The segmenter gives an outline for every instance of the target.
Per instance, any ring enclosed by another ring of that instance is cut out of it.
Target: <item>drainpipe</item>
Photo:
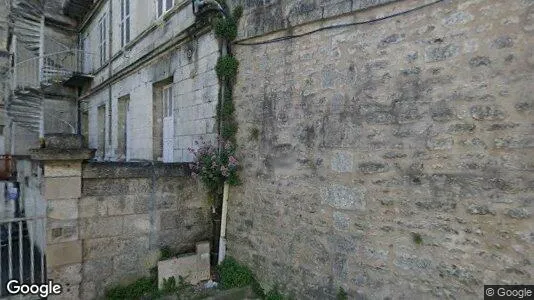
[[[109,43],[108,48],[109,49],[108,54],[109,59],[108,66],[108,78],[111,79],[112,75],[112,61],[111,59],[112,55],[113,29],[113,17],[112,0],[109,0],[109,19],[108,30],[109,34],[108,43]],[[111,139],[112,133],[111,135],[112,121],[112,84],[110,79],[108,89],[109,93],[108,104],[108,124],[107,129],[108,133],[106,138],[107,138],[109,152],[112,150]],[[104,160],[106,157],[106,146],[105,148],[106,143],[104,141]]]
[[[219,238],[218,259],[218,265],[224,260],[226,251],[226,240],[225,236],[226,232],[226,225],[227,211],[228,201],[229,185],[225,181],[223,192],[223,199],[221,217],[221,225]],[[213,0],[193,0],[192,3],[193,12],[196,16],[199,13],[201,8],[207,5],[211,5],[215,6],[216,10],[222,14],[223,18],[227,18],[227,14],[222,7],[217,1]],[[221,96],[220,101],[219,114],[221,113],[224,101],[225,87],[225,80],[223,80],[220,91]],[[221,57],[226,56],[228,52],[228,43],[224,38],[221,43]],[[221,120],[219,120],[218,129],[219,133],[221,129]],[[221,145],[219,142],[218,149],[220,155]],[[213,211],[216,212],[217,210],[215,206],[213,206]],[[216,237],[214,237],[214,241],[216,241]]]
[[[221,224],[221,228],[219,241],[218,264],[219,264],[224,260],[226,252],[226,230],[228,201],[229,187],[228,183],[224,182],[223,201],[222,205]]]
[[[45,22],[45,18],[44,13],[41,17],[40,31],[39,54],[39,71],[38,82],[39,86],[40,84],[44,79],[43,77],[44,61],[44,34]],[[42,101],[41,106],[42,104],[41,109],[39,129],[39,138],[44,138],[44,119],[45,101],[44,96],[42,96],[41,101]]]

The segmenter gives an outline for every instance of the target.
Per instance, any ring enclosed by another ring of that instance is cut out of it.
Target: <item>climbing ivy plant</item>
[[[199,177],[216,201],[220,193],[225,182],[231,185],[237,185],[240,181],[237,173],[239,164],[235,156],[236,142],[236,136],[238,129],[238,125],[234,113],[235,109],[233,101],[233,90],[239,66],[239,62],[232,53],[230,45],[237,38],[237,32],[238,22],[244,10],[239,6],[234,9],[232,13],[225,16],[218,16],[211,22],[216,36],[223,41],[224,54],[219,57],[215,69],[219,81],[220,87],[216,118],[218,126],[218,130],[219,136],[217,149],[204,143],[198,150],[190,149],[195,157],[195,162],[191,165],[194,175]],[[218,1],[224,11],[229,12],[228,7],[224,1]]]

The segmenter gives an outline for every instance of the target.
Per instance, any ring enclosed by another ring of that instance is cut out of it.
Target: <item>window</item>
[[[84,54],[83,57],[83,73],[88,74],[92,73],[93,71],[92,52],[89,36],[85,36],[82,40],[82,49]]]
[[[98,27],[99,35],[99,54],[100,64],[101,66],[106,62],[107,58],[107,16],[105,13],[104,15],[99,21]]]
[[[170,10],[174,5],[174,0],[157,0],[157,16],[160,17],[166,12]]]
[[[98,107],[97,114],[97,123],[98,121],[97,127],[98,131],[97,148],[97,157],[104,159],[105,154],[105,150],[106,124],[106,116],[105,111],[106,113],[106,109],[105,105],[102,105]]]
[[[87,111],[81,113],[81,133],[82,133],[85,145],[88,145],[89,129],[89,115]]]
[[[128,116],[130,96],[126,95],[118,99],[118,134],[118,140],[117,159],[122,161],[126,160],[127,156],[127,152],[128,138],[127,136],[128,132]]]
[[[170,85],[163,88],[163,95],[162,100],[163,98],[163,116],[164,118],[168,117],[172,117],[173,104],[172,97],[172,85]]]
[[[153,136],[153,159],[157,161],[169,162],[173,160],[174,152],[174,134],[173,89],[173,77],[168,78],[153,84]]]
[[[121,0],[121,16],[120,20],[121,38],[121,47],[122,47],[130,41],[130,0]]]

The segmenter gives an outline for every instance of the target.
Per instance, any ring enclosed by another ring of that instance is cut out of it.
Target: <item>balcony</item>
[[[93,79],[92,72],[93,72],[92,59],[93,55],[83,50],[65,50],[38,57],[31,58],[17,63],[14,69],[14,85],[16,89],[39,89],[43,87],[60,84],[65,86],[78,87],[82,86]]]

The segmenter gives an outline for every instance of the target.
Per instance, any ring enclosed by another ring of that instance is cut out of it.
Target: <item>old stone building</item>
[[[242,184],[229,190],[227,253],[249,267],[267,290],[275,286],[297,299],[333,299],[342,287],[352,299],[384,299],[483,298],[483,284],[529,284],[534,276],[534,84],[534,3],[529,0],[285,0],[262,1],[228,0],[229,7],[244,7],[236,41],[230,46],[240,65],[234,89],[235,112],[239,125],[237,138]],[[0,68],[6,142],[4,152],[18,156],[18,178],[24,197],[25,218],[47,220],[41,236],[30,230],[29,238],[46,256],[48,277],[68,285],[67,300],[100,298],[105,288],[146,275],[155,264],[159,247],[169,245],[178,251],[189,251],[196,242],[212,238],[211,208],[182,163],[194,159],[187,149],[200,140],[214,140],[217,133],[216,112],[220,89],[215,67],[222,48],[210,25],[196,16],[189,0],[9,0],[0,10]],[[46,147],[32,152],[44,136]],[[27,219],[17,219],[19,228]]]
[[[2,0],[0,12],[0,65],[3,76],[1,82],[5,109],[7,141],[3,153],[12,155],[15,166],[8,183],[16,192],[9,199],[14,212],[3,207],[7,201],[1,201],[0,212],[9,214],[0,218],[0,297],[6,295],[5,284],[11,277],[30,282],[43,282],[45,277],[62,283],[65,288],[62,297],[66,299],[94,299],[102,296],[106,288],[144,276],[156,265],[162,246],[180,253],[194,251],[196,242],[210,241],[212,233],[211,210],[201,191],[192,183],[187,165],[171,163],[191,161],[188,149],[198,139],[211,140],[215,138],[214,111],[217,104],[218,81],[213,69],[219,55],[219,45],[207,23],[196,19],[190,1],[91,0]]]
[[[87,56],[85,63],[95,78],[81,91],[82,131],[87,134],[90,147],[97,149],[97,158],[109,160],[150,160],[170,162],[190,161],[191,157],[187,149],[194,146],[194,141],[201,138],[214,139],[215,131],[214,120],[218,91],[218,82],[214,69],[219,53],[219,45],[210,29],[197,24],[189,1],[148,1],[129,0],[125,1],[99,1],[92,9],[80,27],[81,46],[91,55]]]

